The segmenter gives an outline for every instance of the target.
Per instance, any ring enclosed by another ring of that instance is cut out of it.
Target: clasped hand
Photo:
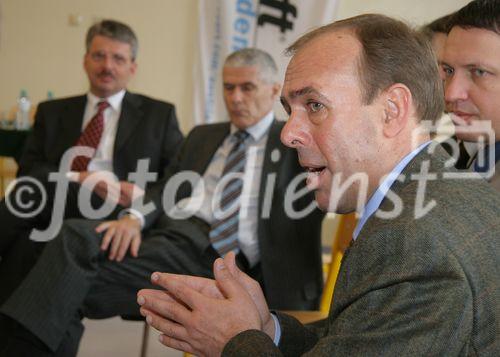
[[[235,253],[228,253],[224,259],[218,258],[214,264],[214,272],[215,280],[190,276],[161,273],[153,273],[152,282],[166,290],[143,289],[138,292],[138,302],[141,306],[141,314],[146,317],[147,323],[161,332],[160,341],[164,345],[200,356],[219,356],[227,342],[239,333],[251,329],[262,330],[274,339],[274,322],[270,314],[262,291],[259,284],[244,273],[239,270],[235,263]]]

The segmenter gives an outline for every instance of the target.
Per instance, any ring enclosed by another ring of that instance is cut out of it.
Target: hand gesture
[[[274,323],[267,308],[262,291],[257,283],[237,268],[234,259],[234,254],[229,253],[224,260],[218,258],[214,264],[215,280],[171,274],[153,273],[152,278],[153,283],[163,287],[166,291],[142,290],[138,292],[138,302],[141,306],[141,313],[146,317],[149,324],[161,332],[161,342],[167,346],[198,355],[211,356],[219,355],[227,342],[238,333],[250,329],[259,329],[264,331],[274,338]]]

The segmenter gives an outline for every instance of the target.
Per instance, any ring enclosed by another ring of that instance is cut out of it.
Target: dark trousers
[[[32,178],[38,182],[45,193],[45,198],[41,193],[39,188],[31,184],[23,183],[15,186],[9,196],[9,200],[10,206],[6,201],[7,198],[0,200],[0,227],[2,227],[0,234],[0,257],[4,258],[9,255],[9,250],[17,240],[28,238],[32,229],[45,230],[51,222],[54,210],[54,206],[61,210],[64,206],[63,219],[78,218],[85,218],[80,210],[78,199],[81,190],[86,189],[74,182],[70,182],[62,200],[55,202],[56,190],[56,186],[54,182],[47,181],[46,179]],[[102,206],[104,202],[97,194],[89,194],[91,207],[96,209]],[[112,211],[114,212],[105,219],[115,217],[123,208],[118,206]],[[31,213],[40,207],[38,213],[34,215]],[[22,207],[24,204],[31,208]],[[17,202],[19,198],[22,202]]]
[[[209,253],[207,231],[200,226],[189,221],[170,221],[168,225],[145,234],[140,249],[138,258],[127,256],[121,263],[108,261],[106,254],[100,250],[102,235],[95,234],[95,227],[101,222],[85,220],[67,220],[63,226],[59,235],[45,247],[38,261],[26,278],[0,309],[0,312],[15,320],[36,336],[53,351],[57,351],[61,346],[78,343],[81,333],[80,317],[105,318],[118,315],[139,315],[139,308],[136,302],[136,294],[139,289],[155,287],[150,283],[150,275],[157,271],[212,277],[212,265],[217,256]],[[78,350],[73,347],[66,350]]]
[[[34,208],[38,208],[43,200],[39,190],[35,189],[31,192],[23,191],[23,185],[16,186],[10,196],[10,208],[5,199],[0,200],[0,258],[0,283],[2,287],[0,291],[0,305],[8,298],[35,264],[46,243],[34,242],[29,238],[33,229],[44,231],[51,222],[54,205],[65,208],[62,218],[81,218],[82,214],[79,209],[78,198],[81,188],[80,184],[70,183],[63,202],[54,202],[56,188],[54,183],[38,180],[44,188],[46,193],[45,203],[39,213],[33,216],[27,217],[20,216],[16,212],[28,213],[17,204],[16,197],[21,197],[24,203],[30,202]],[[103,200],[98,196],[92,193],[90,205],[95,209],[103,205]],[[114,218],[123,207],[117,207],[108,218]],[[23,194],[18,195],[19,191]]]

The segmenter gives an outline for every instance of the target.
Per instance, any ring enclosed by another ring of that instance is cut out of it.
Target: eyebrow
[[[456,68],[456,67],[469,69],[478,68],[476,67],[484,68],[487,70],[494,70],[494,68],[486,63],[480,61],[473,63],[464,64],[460,64],[453,66],[449,64],[444,61],[440,61],[439,64],[439,65],[446,66],[452,68]]]
[[[312,95],[330,104],[330,100],[325,96],[311,86],[308,86],[297,90],[288,92],[288,96],[289,96],[291,100],[307,95]],[[281,96],[280,100],[286,102],[285,96]]]
[[[255,83],[250,81],[242,83],[238,83],[224,82],[223,85],[225,85],[240,86],[251,85],[255,86]]]

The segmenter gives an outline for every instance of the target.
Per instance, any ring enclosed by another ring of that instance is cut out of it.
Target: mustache
[[[102,70],[102,71],[98,73],[99,78],[100,77],[105,76],[111,76],[114,80],[115,78],[114,74],[111,71],[107,70]]]

